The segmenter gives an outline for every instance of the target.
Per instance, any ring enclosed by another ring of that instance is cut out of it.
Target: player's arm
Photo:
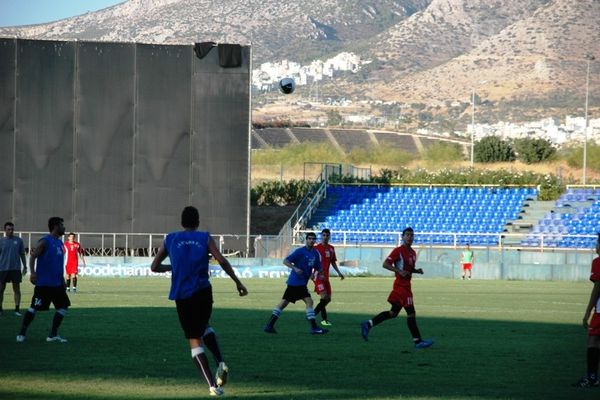
[[[295,265],[290,259],[291,256],[293,256],[293,254],[284,259],[283,262],[284,265],[291,269],[299,275],[301,276],[305,273],[304,272],[301,268],[295,266]]]
[[[30,276],[30,282],[35,285],[37,276],[36,273],[36,260],[39,256],[43,254],[46,248],[46,241],[42,239],[39,242],[37,247],[31,251],[29,262]]]
[[[585,313],[583,319],[583,327],[587,330],[590,317],[592,311],[595,307],[600,297],[600,279],[599,281],[595,281]]]
[[[337,265],[336,261],[332,261],[331,264],[331,265],[334,269],[342,281],[343,279],[344,281],[345,277],[339,269]]]
[[[25,255],[25,251],[22,240],[21,242],[20,247],[20,259],[23,267],[22,270],[22,274],[23,276],[26,275],[27,271],[27,264]]]
[[[152,272],[158,273],[162,273],[172,271],[171,265],[166,265],[161,263],[166,259],[168,255],[163,243],[160,247],[152,262],[151,267]]]
[[[392,264],[392,262],[387,259],[383,262],[383,268],[398,274],[405,278],[411,275],[409,271],[400,270]]]
[[[22,275],[26,275],[27,271],[26,260],[25,253],[21,253],[20,256],[21,262],[23,267],[22,270]]]
[[[86,266],[86,262],[84,256],[84,251],[82,247],[79,247],[78,251],[84,266]]]
[[[231,279],[235,282],[237,290],[240,296],[244,296],[248,294],[246,287],[242,284],[238,277],[236,276],[234,271],[228,260],[221,254],[215,242],[212,237],[209,237],[208,248],[209,251],[217,261],[220,265],[223,270],[228,274]]]

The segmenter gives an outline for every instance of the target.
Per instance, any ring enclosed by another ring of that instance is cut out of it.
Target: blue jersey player
[[[25,342],[26,332],[34,318],[36,311],[44,311],[49,309],[50,303],[54,305],[56,311],[54,316],[50,333],[46,339],[47,342],[57,342],[64,343],[68,341],[58,335],[58,329],[62,322],[68,308],[71,304],[66,292],[63,274],[64,254],[63,242],[59,239],[64,235],[65,229],[62,218],[52,217],[48,221],[49,234],[40,239],[36,249],[31,253],[29,261],[30,269],[30,280],[35,286],[31,304],[23,318],[21,329],[16,338],[16,342]]]
[[[153,261],[151,266],[152,272],[172,272],[169,299],[175,301],[179,320],[185,335],[189,342],[192,359],[209,386],[209,395],[214,396],[223,395],[222,387],[227,381],[228,368],[224,362],[214,330],[209,325],[213,301],[211,285],[209,279],[209,253],[217,260],[223,269],[235,283],[240,296],[245,296],[249,292],[236,276],[229,262],[220,252],[211,236],[208,232],[198,231],[199,223],[199,214],[196,208],[189,206],[184,208],[181,217],[181,223],[184,230],[168,234]],[[217,364],[217,373],[214,379],[204,351],[204,344],[212,352]],[[169,256],[171,265],[163,265],[162,261]]]
[[[298,300],[303,300],[306,305],[306,317],[310,324],[312,334],[323,334],[329,332],[325,329],[321,329],[316,325],[315,314],[313,307],[313,302],[307,287],[308,282],[314,270],[320,274],[322,270],[319,252],[314,247],[316,236],[312,231],[306,234],[306,245],[297,249],[285,258],[283,262],[291,271],[287,281],[287,287],[279,304],[275,307],[269,320],[263,330],[268,333],[277,333],[274,327],[283,310],[290,303],[294,303]]]

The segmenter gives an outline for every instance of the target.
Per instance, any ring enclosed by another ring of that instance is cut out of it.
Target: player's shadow
[[[575,390],[569,386],[585,369],[585,332],[577,325],[528,323],[509,321],[431,318],[419,317],[419,325],[424,337],[437,341],[431,349],[417,350],[412,344],[404,315],[385,322],[371,331],[368,343],[361,338],[359,325],[364,315],[335,313],[332,317],[334,324],[327,335],[317,336],[309,334],[309,326],[299,306],[291,306],[282,316],[276,327],[278,334],[265,334],[261,328],[270,315],[270,310],[215,309],[212,321],[231,371],[226,393],[228,397],[264,400],[283,399],[432,398],[532,399],[597,398],[599,389]],[[174,308],[168,307],[132,308],[92,308],[72,309],[60,332],[70,340],[68,344],[46,343],[44,339],[51,320],[51,313],[40,314],[31,326],[26,343],[16,345],[13,338],[21,320],[4,315],[0,326],[0,372],[0,398],[53,399],[73,400],[82,398],[80,392],[67,390],[70,384],[91,382],[87,399],[195,399],[208,393],[191,360],[189,349],[181,331]],[[20,376],[34,377],[46,381],[58,382],[64,391],[32,387],[17,392],[1,384],[2,380],[19,380]],[[124,389],[112,391],[113,383],[115,388],[139,385],[142,389],[133,396]],[[195,389],[189,397],[177,390],[182,387]]]

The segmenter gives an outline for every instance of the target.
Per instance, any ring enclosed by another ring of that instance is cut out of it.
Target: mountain
[[[600,87],[600,81],[594,78],[600,69],[600,0],[307,0],[300,2],[273,0],[130,0],[102,10],[48,24],[0,29],[0,36],[47,39],[67,39],[161,43],[190,43],[202,41],[231,42],[253,45],[253,64],[284,59],[305,62],[318,58],[324,59],[340,51],[351,51],[372,62],[357,74],[346,74],[323,86],[322,93],[335,93],[358,98],[370,98],[411,103],[443,104],[455,100],[467,101],[474,88],[480,97],[494,101],[519,98],[550,97],[559,102],[562,98],[580,98],[585,81],[586,54],[594,54],[598,60],[592,63],[590,86],[593,97]]]
[[[428,6],[429,0],[305,0],[301,2],[273,0],[130,0],[102,10],[48,24],[0,29],[0,36],[13,36],[46,39],[70,39],[112,41],[131,41],[172,44],[211,41],[247,44],[252,43],[256,63],[283,59],[304,60],[345,49],[347,45],[357,41],[367,41],[399,21]]]
[[[590,53],[600,59],[600,2],[583,0],[556,0],[543,5],[521,19],[508,24],[497,33],[482,40],[470,50],[432,68],[422,69],[409,76],[401,76],[397,70],[393,72],[392,84],[377,87],[380,98],[396,98],[398,92],[415,101],[437,99],[468,98],[473,87],[485,98],[495,100],[506,98],[533,97],[555,93],[581,93],[584,88],[587,64],[585,56]],[[592,63],[590,86],[592,92],[600,87],[600,82],[593,77],[600,69]]]

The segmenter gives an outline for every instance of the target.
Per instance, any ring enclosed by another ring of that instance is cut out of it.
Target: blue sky
[[[126,0],[0,0],[0,27],[35,24],[50,22],[65,18],[83,14],[89,11],[95,11],[115,4],[124,2]]]

